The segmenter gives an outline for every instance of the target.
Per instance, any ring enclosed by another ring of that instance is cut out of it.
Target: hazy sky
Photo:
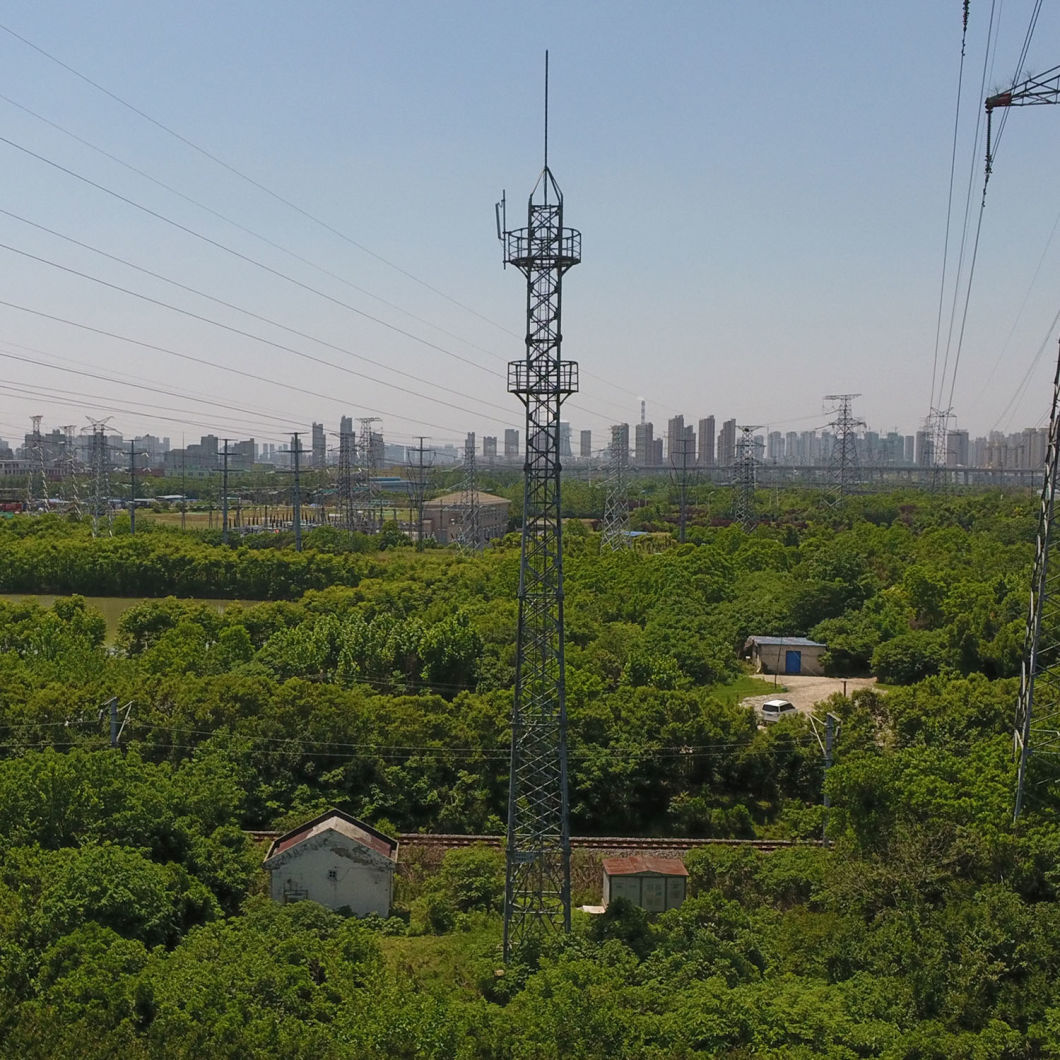
[[[861,393],[853,408],[873,430],[916,431],[935,395],[973,435],[1047,421],[1059,310],[1060,106],[1011,110],[987,195],[966,316],[965,299],[983,182],[982,95],[1012,83],[1034,2],[1006,2],[988,54],[991,5],[972,1],[958,120],[961,7],[959,0],[535,3],[98,0],[91,4],[9,0],[0,16],[0,268],[0,436],[19,439],[39,412],[46,428],[107,416],[126,436],[151,429],[178,442],[206,433],[277,441],[319,419],[336,431],[340,415],[381,415],[387,440],[445,442],[522,426],[522,407],[505,389],[505,362],[523,355],[525,283],[516,269],[503,270],[492,207],[507,188],[510,226],[525,224],[525,202],[542,166],[543,53],[551,50],[550,164],[565,194],[566,223],[583,231],[583,261],[564,281],[564,356],[581,364],[582,391],[564,407],[575,430],[591,426],[598,447],[608,423],[637,420],[641,395],[658,430],[677,411],[693,422],[708,414],[786,431],[820,427],[829,420],[824,394]],[[1060,62],[1060,13],[1041,13],[1022,72],[1040,73]],[[943,288],[951,156],[956,178]]]

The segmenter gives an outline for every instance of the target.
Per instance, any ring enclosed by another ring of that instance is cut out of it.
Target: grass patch
[[[499,914],[469,914],[462,917],[455,931],[442,935],[380,937],[379,941],[388,971],[397,978],[414,985],[416,989],[433,995],[451,997],[455,992],[471,997],[480,996],[482,979],[492,976],[495,970],[502,967],[502,920]]]
[[[721,685],[714,686],[711,691],[716,698],[729,705],[736,705],[746,697],[787,691],[785,686],[747,675],[743,675],[731,682]]]

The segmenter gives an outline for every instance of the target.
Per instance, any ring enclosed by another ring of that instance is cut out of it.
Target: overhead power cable
[[[226,372],[259,382],[268,382],[294,392],[329,402],[337,402],[345,400],[333,394],[326,394],[285,383],[281,384],[263,378],[260,374],[217,363],[163,346],[134,338],[57,315],[9,301],[0,299],[0,305],[15,310],[149,350],[170,355],[204,367]],[[429,426],[445,431],[452,428],[428,421],[415,421],[405,415],[372,407],[371,411],[404,422]]]
[[[0,28],[46,58],[209,160],[366,254],[452,304],[511,337],[521,339],[513,330],[494,321],[402,267],[392,262],[282,195],[274,191],[135,106],[8,27],[0,24]],[[420,322],[502,361],[506,359],[503,355],[476,345],[358,286],[207,206],[31,110],[7,96],[0,94],[6,102],[144,178],[301,262]],[[583,371],[584,375],[631,396],[637,396],[636,392],[595,373]],[[581,409],[605,419],[610,418],[602,413]]]
[[[375,378],[357,370],[322,359],[297,348],[281,343],[133,290],[25,250],[0,242],[0,249],[7,251],[124,294],[281,351],[400,392],[471,415],[485,415],[429,395],[423,394],[398,384]],[[288,327],[265,317],[193,289],[184,287],[189,291],[299,336],[394,372],[404,377],[417,378],[410,373],[392,368],[343,348]],[[450,388],[436,385],[438,389],[460,396],[467,396]],[[486,418],[502,424],[508,421],[488,414]]]

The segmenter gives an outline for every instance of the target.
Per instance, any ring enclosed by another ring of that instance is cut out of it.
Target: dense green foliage
[[[157,594],[127,611],[110,643],[102,619],[74,595],[51,606],[0,603],[0,1056],[451,1057],[1060,1057],[1060,830],[1049,762],[1037,761],[1025,821],[1012,828],[1011,727],[1034,531],[1032,502],[995,496],[937,499],[911,496],[855,499],[830,522],[796,503],[751,534],[694,520],[688,544],[655,554],[601,554],[592,533],[568,534],[566,594],[572,827],[575,833],[819,837],[823,824],[821,750],[802,716],[760,729],[734,693],[748,634],[810,635],[828,643],[835,674],[876,673],[889,687],[829,700],[841,723],[828,785],[830,847],[803,845],[768,853],[711,846],[689,856],[692,896],[681,909],[654,918],[619,901],[523,966],[497,967],[503,861],[488,849],[451,852],[436,873],[412,873],[400,882],[397,916],[383,922],[351,922],[311,904],[277,907],[261,897],[260,856],[242,829],[289,826],[333,803],[387,830],[500,832],[505,800],[519,548],[512,538],[475,557],[403,547],[343,549],[329,532],[298,555],[278,542],[228,547],[162,530],[99,540],[49,517],[0,524],[3,589]],[[109,749],[104,701],[130,704],[119,751]],[[261,598],[221,613],[167,594]],[[647,505],[642,526],[662,515]]]

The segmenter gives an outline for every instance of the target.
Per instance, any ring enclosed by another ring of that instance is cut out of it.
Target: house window
[[[337,869],[332,869],[328,871],[328,881],[337,881]]]

